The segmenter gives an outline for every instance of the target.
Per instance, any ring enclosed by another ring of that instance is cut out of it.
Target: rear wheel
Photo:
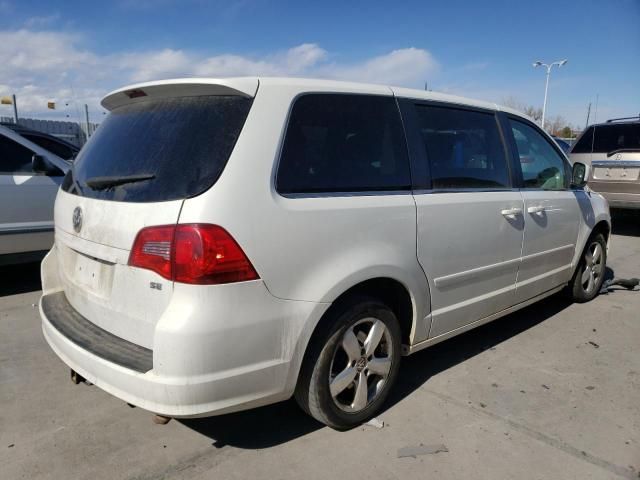
[[[400,328],[394,313],[385,305],[373,299],[358,298],[331,312],[324,327],[312,340],[302,368],[296,391],[296,400],[305,411],[321,422],[335,429],[347,429],[358,425],[375,415],[384,402],[397,376],[400,358]]]
[[[592,300],[599,292],[603,284],[606,268],[606,240],[602,234],[596,234],[590,238],[580,260],[578,267],[570,283],[570,287],[573,300],[580,303]]]

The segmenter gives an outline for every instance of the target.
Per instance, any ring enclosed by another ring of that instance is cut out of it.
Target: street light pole
[[[556,65],[560,67],[566,64],[568,60],[566,59],[561,61],[557,61],[550,64],[546,64],[539,61],[534,62],[533,65],[535,67],[542,66],[546,67],[546,75],[545,90],[543,107],[541,123],[542,128],[544,129],[548,91],[549,80],[552,67]]]
[[[12,97],[13,106],[14,114],[14,121],[17,126],[18,123],[18,116],[17,103],[15,94],[13,94]]]

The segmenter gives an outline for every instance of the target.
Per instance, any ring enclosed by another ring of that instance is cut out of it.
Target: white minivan
[[[295,397],[304,410],[320,421],[340,430],[357,425],[380,410],[397,376],[402,357],[490,321],[566,288],[577,302],[595,298],[604,279],[610,219],[607,201],[584,187],[589,168],[577,162],[572,169],[553,139],[520,113],[491,104],[423,91],[320,80],[263,78],[189,79],[143,83],[109,93],[101,103],[110,113],[82,151],[63,183],[55,204],[55,245],[42,264],[43,296],[39,304],[45,339],[78,380],[83,378],[127,402],[168,418],[200,417],[251,408]]]

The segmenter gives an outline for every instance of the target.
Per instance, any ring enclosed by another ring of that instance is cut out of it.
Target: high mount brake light
[[[222,284],[259,279],[258,274],[241,248],[229,233],[220,226],[208,224],[183,224],[177,225],[146,227],[138,233],[129,257],[129,265],[154,271],[166,279],[189,284]]]

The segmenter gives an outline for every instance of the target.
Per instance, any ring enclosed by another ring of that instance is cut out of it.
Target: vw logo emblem
[[[76,207],[73,212],[72,221],[74,230],[78,233],[81,230],[82,226],[82,211],[80,207]]]
[[[618,162],[620,160],[622,155],[620,154],[622,153],[617,153],[615,158]]]

